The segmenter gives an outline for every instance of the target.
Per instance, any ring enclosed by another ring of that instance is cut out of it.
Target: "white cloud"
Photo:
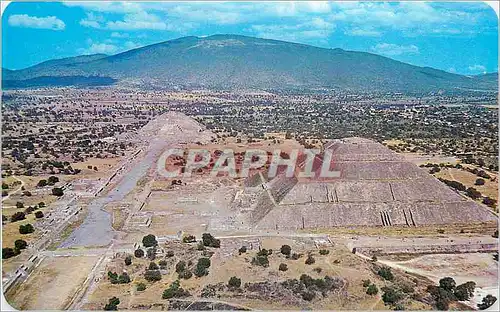
[[[486,73],[486,67],[482,65],[476,64],[468,67],[469,71],[472,73]]]
[[[377,30],[372,27],[360,28],[362,27],[356,27],[344,31],[345,35],[355,36],[374,37],[380,37],[382,34],[382,32]]]
[[[113,32],[111,34],[112,39],[113,38],[127,38],[130,36],[127,33]]]
[[[130,41],[126,41],[128,42],[125,42],[124,46],[126,50],[129,50],[140,47],[143,45]]]
[[[371,47],[372,51],[378,54],[380,54],[390,56],[395,56],[405,54],[418,54],[419,50],[417,46],[413,45],[401,45],[386,43],[381,43]]]
[[[267,25],[263,24],[251,26],[250,31],[254,32],[258,37],[281,40],[294,41],[299,41],[311,39],[315,39],[317,42],[324,43],[334,31],[336,27],[334,23],[325,21],[324,19],[318,17],[306,22],[293,25]]]
[[[118,51],[118,47],[112,44],[104,43],[93,43],[86,49],[80,50],[80,53],[85,54],[95,54],[99,53],[108,54],[113,54]]]
[[[140,11],[142,10],[142,4],[134,2],[124,2],[102,1],[81,1],[83,2],[75,1],[70,1],[66,2],[63,2],[64,5],[70,7],[81,7],[88,10],[93,11],[107,13],[128,13]]]
[[[61,30],[65,30],[65,23],[61,20],[54,16],[40,17],[30,16],[26,14],[19,15],[13,15],[9,16],[8,21],[8,25],[16,27],[35,28],[40,29]]]
[[[80,20],[79,24],[85,27],[100,29],[102,27],[101,24],[102,23],[105,21],[104,17],[101,15],[94,14],[93,12],[88,12],[86,17],[87,18]]]
[[[327,23],[336,24],[341,26],[346,35],[377,37],[388,31],[397,31],[407,37],[424,35],[443,36],[469,35],[485,30],[485,24],[478,24],[485,16],[485,9],[472,10],[467,6],[454,6],[424,2],[362,2],[294,1],[270,2],[164,2],[66,2],[66,6],[78,6],[88,11],[106,14],[108,19],[104,23],[87,19],[80,21],[83,26],[116,30],[160,30],[175,31],[183,33],[196,27],[200,24],[223,25],[235,25],[245,23],[252,25],[266,25],[272,20],[285,27],[306,23],[316,18],[320,18]],[[306,31],[316,31],[319,29],[307,29]],[[345,25],[339,25],[339,21]]]

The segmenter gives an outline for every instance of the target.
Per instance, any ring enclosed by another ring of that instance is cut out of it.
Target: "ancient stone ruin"
[[[261,172],[249,178],[244,184],[244,189],[238,200],[232,202],[232,208],[245,216],[249,227],[257,229],[288,230],[350,226],[416,226],[446,224],[460,224],[491,221],[497,221],[496,216],[487,208],[454,191],[417,166],[404,160],[402,156],[380,144],[367,139],[355,138],[340,139],[325,144],[324,149],[330,149],[333,153],[333,164],[341,173],[340,177],[328,181],[314,180],[305,180],[280,174],[268,182]]]

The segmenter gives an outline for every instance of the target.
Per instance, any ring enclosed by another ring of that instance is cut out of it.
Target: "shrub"
[[[450,277],[446,277],[439,280],[439,287],[447,291],[452,291],[455,289],[456,285],[456,283],[454,279]]]
[[[378,270],[377,274],[386,280],[392,281],[394,279],[394,275],[392,273],[391,269],[388,267],[382,267]]]
[[[158,281],[161,280],[161,272],[158,270],[146,270],[144,277],[147,281],[152,282]]]
[[[183,237],[183,242],[186,243],[191,243],[196,242],[196,237],[193,235],[189,235],[189,234]]]
[[[115,311],[117,310],[117,306],[121,303],[120,302],[119,298],[115,297],[113,297],[109,299],[108,304],[105,305],[104,310],[107,311]]]
[[[140,258],[144,257],[144,251],[141,249],[139,248],[134,251],[134,255],[136,258]]]
[[[11,222],[15,222],[17,221],[24,220],[26,215],[24,212],[15,212],[11,217]]]
[[[143,283],[138,283],[136,289],[138,291],[144,291],[146,289],[146,285]]]
[[[265,256],[261,255],[263,256],[256,255],[258,256],[253,257],[252,261],[251,262],[252,265],[257,265],[265,267],[268,267],[269,265],[269,261],[267,255]]]
[[[179,273],[180,273],[186,270],[186,265],[185,261],[181,261],[183,260],[179,261],[176,265],[176,272]]]
[[[492,208],[494,208],[496,206],[497,202],[496,200],[489,197],[485,197],[485,199],[484,197],[482,203]]]
[[[305,264],[310,265],[315,263],[315,260],[313,256],[312,255],[308,255],[308,257],[305,262]]]
[[[20,201],[16,202],[16,208],[24,208],[24,203],[22,202],[18,202]]]
[[[127,255],[124,261],[125,265],[127,265],[127,266],[132,264],[132,257],[129,255]]]
[[[211,264],[210,259],[206,258],[199,258],[194,273],[197,277],[201,277],[207,275],[208,275],[209,272],[208,269],[209,268]]]
[[[465,283],[464,283],[457,286],[454,291],[454,294],[457,300],[462,301],[466,301],[470,299],[473,295],[474,290],[476,285],[474,282],[470,281]]]
[[[385,287],[381,289],[384,291],[384,292],[382,296],[382,300],[383,300],[385,304],[395,304],[395,303],[403,298],[403,294],[394,288],[390,287]]]
[[[466,190],[466,195],[473,199],[477,199],[481,197],[481,193],[474,188],[470,187]]]
[[[152,247],[154,248],[148,248],[147,251],[147,255],[148,259],[153,260],[155,260],[156,256],[156,247]]]
[[[497,299],[496,297],[489,294],[483,298],[481,303],[477,305],[480,310],[484,310],[490,307],[495,303]]]
[[[329,250],[323,249],[322,248],[319,252],[320,255],[328,255],[329,254]]]
[[[58,182],[59,182],[59,178],[55,176],[50,176],[47,181],[47,182],[49,185],[53,185]]]
[[[371,283],[372,282],[368,279],[369,280],[363,280],[363,287],[368,287]]]
[[[26,241],[19,239],[17,240],[16,240],[14,244],[15,244],[15,248],[18,250],[21,250],[27,248],[27,244],[28,245]]]
[[[47,180],[43,179],[42,179],[38,181],[37,186],[38,187],[42,187],[47,186],[48,182],[47,184]]]
[[[20,225],[19,229],[19,233],[22,234],[29,234],[34,232],[35,231],[34,227],[30,224],[25,224],[27,225]]]
[[[165,260],[160,260],[159,263],[160,268],[164,269],[168,264],[169,263]]]
[[[20,253],[19,250],[10,248],[2,248],[2,259],[7,259],[15,256],[19,254]]]
[[[476,178],[475,185],[481,186],[485,184],[485,180],[481,178],[478,178],[477,180]]]
[[[315,293],[311,291],[306,291],[302,292],[302,299],[308,301],[312,301],[315,297]]]
[[[279,266],[279,271],[287,271],[288,269],[287,265],[283,263],[282,262]]]
[[[293,260],[298,260],[301,256],[300,254],[294,253],[289,257]]]
[[[180,285],[180,284],[179,280],[177,280],[170,284],[169,288],[165,289],[162,295],[163,300],[164,299],[179,298],[190,296],[189,292],[184,290]]]
[[[174,256],[174,251],[170,250],[166,252],[166,257],[169,257],[170,258]]]
[[[131,280],[130,279],[129,275],[125,272],[119,276],[118,279],[118,284],[125,284],[130,283]]]
[[[39,208],[43,208],[47,205],[43,202],[39,202],[38,205]]]
[[[178,277],[184,279],[190,279],[192,276],[193,275],[191,271],[187,270],[183,270],[185,271],[182,271],[178,273]]]
[[[241,279],[236,277],[237,276],[234,276],[230,278],[228,282],[228,286],[232,288],[239,288],[241,285]]]
[[[158,245],[158,243],[156,239],[155,235],[149,234],[145,236],[144,236],[142,240],[142,243],[144,247],[153,247]]]
[[[280,251],[283,254],[287,256],[290,256],[291,252],[291,247],[288,245],[282,245]]]
[[[63,188],[61,188],[56,187],[52,189],[52,195],[57,196],[59,197],[64,195],[64,193],[62,189]]]
[[[205,246],[217,248],[220,248],[220,240],[215,238],[209,233],[203,233],[202,237],[203,245]]]
[[[200,251],[204,251],[206,249],[203,243],[204,242],[199,242],[197,246],[197,250]]]
[[[41,211],[36,211],[35,213],[35,217],[38,219],[43,218],[44,216],[43,212]]]
[[[370,284],[372,285],[369,285],[366,291],[367,294],[370,295],[376,295],[378,293],[378,289],[376,285],[374,284]]]
[[[158,265],[154,262],[150,262],[148,269],[149,270],[159,270],[159,269]]]
[[[245,246],[241,246],[243,247],[240,247],[238,251],[241,256],[242,253],[246,253],[247,249],[247,247]]]

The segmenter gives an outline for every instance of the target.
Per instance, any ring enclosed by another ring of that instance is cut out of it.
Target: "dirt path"
[[[11,176],[16,180],[21,182],[20,186],[15,190],[12,192],[11,192],[6,196],[2,198],[2,202],[10,198],[11,195],[16,194],[22,190],[22,189],[25,185],[24,181],[20,179],[15,176]]]

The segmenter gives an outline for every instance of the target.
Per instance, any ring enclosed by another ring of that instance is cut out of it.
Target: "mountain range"
[[[475,76],[466,76],[426,67],[419,67],[371,53],[322,48],[289,42],[234,35],[215,35],[207,37],[185,37],[138,48],[114,55],[96,54],[47,61],[24,69],[16,70],[2,69],[3,88],[60,85],[86,86],[91,85],[130,84],[145,86],[167,88],[173,87],[234,89],[238,88],[255,89],[324,89],[365,91],[426,92],[472,90],[498,90],[498,73]]]

